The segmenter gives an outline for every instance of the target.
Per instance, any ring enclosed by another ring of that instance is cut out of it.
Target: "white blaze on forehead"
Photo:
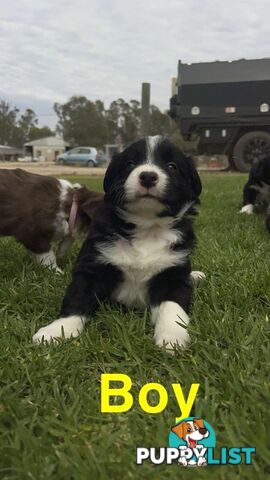
[[[147,159],[147,163],[151,164],[154,163],[154,153],[156,149],[158,144],[161,142],[162,138],[162,136],[161,135],[157,135],[155,136],[151,136],[147,137],[146,141]]]

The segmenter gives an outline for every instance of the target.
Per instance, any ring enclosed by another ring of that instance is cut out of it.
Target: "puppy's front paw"
[[[189,342],[190,337],[185,327],[189,324],[189,318],[185,311],[175,302],[168,301],[162,303],[159,307],[155,309],[155,318],[156,316],[154,339],[157,346],[161,347],[165,347],[168,352],[172,353],[175,347],[179,346],[183,347],[187,345]]]
[[[193,283],[196,287],[197,286],[206,279],[206,274],[205,276],[204,272],[198,271],[192,271],[190,275]]]
[[[186,329],[177,324],[178,329],[173,332],[171,331],[158,331],[156,330],[154,336],[155,344],[159,347],[164,347],[171,354],[176,346],[185,347],[189,343],[190,339],[189,335],[186,330]]]
[[[33,342],[38,343],[49,342],[47,343],[55,342],[57,338],[66,338],[64,339],[73,338],[79,336],[84,329],[85,321],[84,317],[74,315],[67,317],[59,318],[45,327],[40,328],[37,332],[33,337]]]
[[[253,213],[254,209],[254,206],[251,204],[246,204],[248,205],[244,205],[241,209],[239,213],[243,213],[248,214],[248,215]]]

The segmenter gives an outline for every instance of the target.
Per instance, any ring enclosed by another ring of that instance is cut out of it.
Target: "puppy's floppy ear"
[[[179,424],[178,424],[171,428],[171,431],[177,435],[179,439],[180,438],[184,438],[184,424],[187,422],[183,422]]]
[[[104,192],[107,193],[112,184],[114,179],[117,175],[119,170],[120,162],[122,157],[121,153],[117,153],[112,156],[111,162],[110,162],[106,171],[103,183]]]
[[[193,160],[192,156],[186,156],[186,161],[189,178],[191,188],[195,196],[197,197],[201,194],[202,188],[200,177],[195,166],[194,160]]]
[[[86,188],[84,187],[80,189],[79,189],[77,193],[79,208],[80,211],[86,215],[91,219],[95,210],[101,203],[103,201],[104,195],[103,193],[90,191]]]

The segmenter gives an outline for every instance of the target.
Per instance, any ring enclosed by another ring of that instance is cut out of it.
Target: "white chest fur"
[[[154,226],[149,229],[139,230],[134,236],[132,240],[127,240],[121,237],[109,244],[101,244],[99,247],[101,263],[109,263],[116,266],[123,272],[124,278],[123,282],[115,289],[113,296],[115,300],[128,306],[142,307],[146,306],[148,302],[147,293],[147,282],[154,276],[165,269],[172,266],[180,265],[184,263],[189,252],[185,250],[179,251],[173,251],[171,247],[177,242],[181,241],[181,233],[174,230],[158,226]]]

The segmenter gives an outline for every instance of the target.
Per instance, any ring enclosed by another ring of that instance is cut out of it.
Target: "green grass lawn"
[[[231,175],[204,175],[201,214],[196,218],[197,247],[193,257],[193,268],[203,270],[207,276],[206,282],[195,292],[190,325],[191,343],[189,349],[179,350],[173,358],[153,345],[153,330],[147,315],[102,305],[89,326],[80,338],[55,346],[33,346],[30,340],[34,332],[57,317],[63,295],[71,277],[71,269],[80,245],[75,245],[69,256],[63,260],[64,276],[57,276],[32,262],[21,246],[9,239],[1,239],[0,261],[1,269],[0,307],[1,319],[0,353],[1,357],[0,424],[0,479],[36,480],[101,479],[223,479],[270,479],[270,389],[269,307],[270,299],[270,238],[265,229],[263,215],[243,216],[238,214],[245,176]],[[167,446],[169,431],[179,413],[170,385],[179,382],[187,395],[191,383],[201,383],[192,414],[208,419],[216,431],[218,446],[256,446],[257,450],[252,466],[227,466],[185,469],[176,465],[171,466],[135,465],[135,446]],[[127,413],[117,414],[100,414],[100,379],[101,373],[127,373],[133,380],[134,408]],[[148,415],[138,408],[138,391],[147,382],[159,382],[168,388],[169,404],[162,414]],[[101,189],[101,180],[75,178],[93,189]]]

